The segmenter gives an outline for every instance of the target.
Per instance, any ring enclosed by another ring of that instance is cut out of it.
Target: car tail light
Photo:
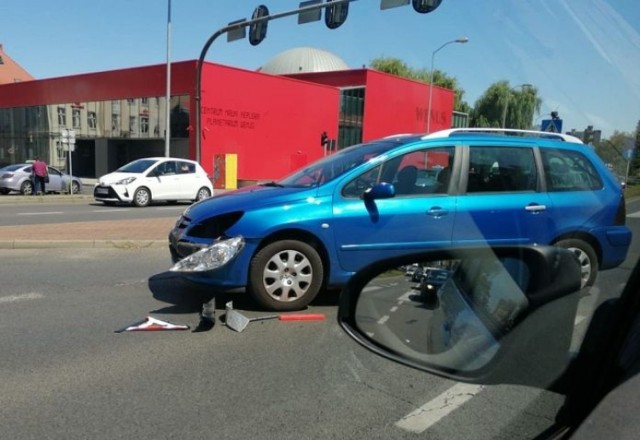
[[[615,220],[615,225],[625,225],[626,221],[626,206],[624,194],[622,194],[620,200],[618,208],[616,213]]]

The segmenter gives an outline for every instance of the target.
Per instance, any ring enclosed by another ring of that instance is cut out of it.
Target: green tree
[[[640,172],[640,156],[639,158],[640,150],[640,122],[639,120],[634,134],[635,140],[634,146],[635,148],[635,156],[632,161],[630,165],[630,175],[637,176]]]
[[[500,81],[491,85],[476,102],[471,113],[471,127],[502,127],[505,121],[504,128],[527,129],[532,128],[534,115],[540,111],[541,100],[538,96],[537,88],[531,85],[526,85],[511,87],[508,81]]]
[[[410,79],[430,83],[431,75],[429,69],[417,69],[409,67],[406,63],[397,58],[389,57],[374,58],[370,63],[370,68],[383,72]],[[449,89],[454,91],[454,111],[469,112],[471,108],[468,103],[465,102],[463,98],[465,92],[459,85],[457,79],[437,69],[434,69],[433,76],[433,84],[442,87]]]
[[[621,132],[615,131],[608,139],[603,139],[600,143],[595,145],[596,152],[604,162],[611,166],[617,175],[626,175],[627,161],[624,156],[624,151],[630,138],[630,134]]]

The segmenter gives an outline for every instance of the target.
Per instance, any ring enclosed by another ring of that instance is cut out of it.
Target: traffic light
[[[324,147],[325,146],[326,146],[329,141],[328,135],[327,135],[326,131],[323,131],[321,135],[321,140],[320,145]]]
[[[255,46],[261,43],[266,36],[267,30],[268,20],[264,20],[256,23],[251,24],[249,30],[249,41],[251,45]],[[252,20],[268,16],[269,14],[268,8],[264,5],[259,5],[254,11],[252,16]]]
[[[341,26],[346,20],[348,14],[349,4],[348,2],[346,3],[341,3],[332,5],[327,7],[325,11],[325,22],[326,26],[330,29],[335,29]],[[327,3],[333,2],[335,0],[327,0]]]
[[[412,0],[412,5],[415,11],[419,13],[429,13],[433,11],[441,4],[442,0]]]

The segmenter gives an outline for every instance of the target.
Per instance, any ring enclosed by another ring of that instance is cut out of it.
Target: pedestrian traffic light
[[[326,7],[325,14],[325,22],[326,26],[330,29],[335,29],[341,26],[346,20],[348,13],[349,3],[347,2],[336,4]],[[333,2],[335,0],[327,0],[327,3]]]
[[[266,19],[251,24],[249,30],[249,41],[251,45],[255,46],[261,43],[266,36],[267,30],[268,20]],[[254,11],[252,17],[252,21],[269,15],[268,8],[264,5],[259,5]]]
[[[327,131],[323,131],[321,135],[321,140],[320,145],[324,147],[325,146],[326,146],[329,140],[328,136],[326,132]]]

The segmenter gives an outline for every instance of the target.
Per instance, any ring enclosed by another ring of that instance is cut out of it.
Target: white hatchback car
[[[201,166],[196,162],[191,160],[165,157],[153,157],[139,159],[129,163],[113,172],[100,177],[94,188],[94,199],[108,205],[119,203],[131,203],[139,207],[147,206],[153,201],[159,201],[176,202],[180,200],[198,201],[210,197],[213,193],[213,187],[209,177]]]

